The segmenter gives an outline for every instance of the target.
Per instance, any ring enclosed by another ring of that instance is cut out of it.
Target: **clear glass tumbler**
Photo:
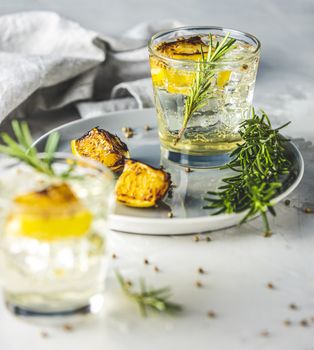
[[[105,244],[106,240],[106,222],[113,203],[113,177],[109,171],[93,161],[77,159],[71,155],[57,154],[52,165],[57,176],[51,176],[38,172],[33,168],[12,158],[0,159],[0,279],[7,308],[16,315],[31,320],[74,320],[79,316],[97,312],[102,308],[106,268]]]
[[[183,27],[154,35],[150,41],[149,48],[151,71],[158,122],[158,128],[161,145],[162,155],[166,158],[185,166],[200,167],[208,167],[220,165],[228,161],[230,153],[241,140],[238,132],[240,123],[248,117],[252,101],[260,51],[260,42],[252,35],[234,30],[217,27]],[[226,52],[215,53],[219,46],[228,43],[231,38],[235,40]]]

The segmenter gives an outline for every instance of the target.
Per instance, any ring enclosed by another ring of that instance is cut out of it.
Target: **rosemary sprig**
[[[157,289],[147,288],[144,280],[142,278],[140,281],[140,291],[135,293],[132,289],[132,284],[124,279],[122,275],[116,270],[116,276],[119,283],[123,291],[126,295],[128,297],[135,302],[136,302],[139,307],[142,316],[146,317],[149,311],[153,311],[163,313],[174,313],[182,310],[182,306],[178,304],[169,301],[170,295],[170,288],[168,287]]]
[[[228,52],[233,49],[233,45],[236,40],[232,38],[228,39],[231,33],[227,33],[220,43],[218,42],[214,46],[212,34],[209,35],[209,41],[207,57],[206,58],[201,46],[201,54],[202,58],[196,63],[196,73],[190,90],[190,94],[186,97],[184,109],[183,124],[175,140],[175,145],[180,140],[185,130],[190,119],[195,112],[199,110],[207,104],[207,99],[211,92],[212,79],[216,73],[213,64],[221,61]]]
[[[223,179],[223,185],[219,187],[217,192],[208,192],[211,196],[204,199],[210,203],[203,208],[218,209],[213,215],[224,213],[236,213],[248,210],[241,223],[245,222],[249,218],[259,213],[261,214],[264,222],[265,230],[265,236],[269,236],[271,233],[267,216],[267,212],[275,216],[276,214],[273,206],[272,199],[277,195],[284,185],[280,178],[284,175],[288,175],[284,182],[290,181],[295,174],[291,167],[291,161],[287,158],[284,145],[289,140],[280,135],[279,131],[290,123],[287,123],[273,130],[270,120],[264,111],[261,111],[261,116],[257,115],[252,107],[252,118],[243,122],[240,127],[240,134],[244,142],[237,147],[231,154],[232,160],[222,168],[229,168],[236,172],[236,175]]]
[[[33,142],[27,122],[19,122],[16,120],[12,120],[12,127],[14,135],[17,141],[16,141],[5,132],[0,133],[0,137],[3,143],[4,144],[0,144],[0,152],[14,158],[16,158],[34,168],[38,171],[46,174],[52,176],[56,175],[52,167],[52,163],[54,158],[54,154],[57,148],[59,140],[59,133],[53,133],[49,135],[45,148],[45,152],[42,157],[39,157],[36,149],[33,145]]]

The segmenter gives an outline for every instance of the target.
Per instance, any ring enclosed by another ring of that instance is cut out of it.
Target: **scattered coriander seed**
[[[283,321],[283,324],[286,326],[290,326],[292,324],[290,320],[288,319],[287,319]]]
[[[271,289],[275,289],[275,287],[273,283],[269,282],[267,285],[268,288]]]
[[[289,308],[293,310],[297,310],[298,308],[298,307],[295,303],[291,303],[289,306]]]
[[[127,287],[130,288],[134,285],[133,284],[130,280],[128,280],[125,282]]]
[[[199,235],[194,235],[193,238],[194,241],[197,242],[201,239],[200,238]]]
[[[206,236],[205,240],[208,242],[212,241],[212,239],[208,236]]]
[[[151,129],[152,128],[148,125],[145,125],[144,128],[145,131],[150,131]]]
[[[216,314],[213,310],[209,310],[207,313],[207,316],[210,318],[216,318],[217,315]]]
[[[313,209],[308,207],[306,207],[305,209],[304,207],[304,212],[308,214],[311,213],[313,213]]]
[[[135,135],[134,134],[131,130],[130,132],[126,132],[125,135],[126,138],[131,138]]]
[[[190,167],[186,167],[185,170],[186,174],[187,173],[193,172],[192,171]]]
[[[272,231],[268,231],[270,230],[264,232],[264,237],[267,238],[271,237],[272,235]]]
[[[260,335],[264,337],[269,337],[270,335],[269,331],[265,330],[261,331]]]
[[[198,281],[195,282],[196,287],[200,288],[204,286],[203,285],[202,282],[198,280]]]
[[[156,272],[160,272],[159,268],[156,266],[154,266],[154,271]]]
[[[117,259],[117,256],[114,252],[112,255],[112,259]]]
[[[63,327],[64,330],[68,332],[74,331],[73,330],[73,326],[69,324],[64,324]]]
[[[288,199],[287,198],[284,202],[285,205],[288,206],[290,205],[291,201]]]
[[[304,327],[307,327],[309,325],[307,320],[306,319],[302,319],[300,322],[300,325]]]
[[[201,267],[198,268],[198,273],[201,274],[205,274],[205,272],[203,268]]]
[[[49,337],[49,333],[48,333],[45,331],[41,331],[40,334],[41,337],[44,338],[48,338]]]
[[[243,64],[242,67],[243,70],[247,70],[248,69],[248,65],[247,64]]]
[[[160,206],[157,204],[155,204],[154,207],[157,208]]]
[[[168,215],[167,213],[168,218],[173,218],[173,216],[174,216],[172,212],[170,212],[172,211],[168,212]]]
[[[149,265],[149,262],[147,258],[144,259],[144,264],[147,265]]]

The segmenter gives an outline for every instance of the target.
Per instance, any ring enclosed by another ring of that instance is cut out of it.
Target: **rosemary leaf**
[[[243,223],[256,214],[261,213],[265,228],[265,235],[269,236],[270,230],[267,214],[267,212],[274,216],[276,215],[273,205],[272,200],[282,189],[287,184],[295,177],[295,173],[292,167],[292,163],[287,157],[284,144],[289,141],[278,132],[290,123],[285,124],[279,128],[273,129],[269,118],[265,112],[261,110],[261,115],[256,114],[254,108],[252,108],[252,118],[245,121],[241,124],[239,132],[244,142],[237,147],[231,154],[231,161],[220,169],[229,168],[238,174],[222,179],[223,184],[215,191],[208,192],[209,197],[203,199],[209,203],[203,208],[210,209],[218,209],[213,215],[221,213],[235,213],[248,211],[240,223]]]
[[[184,109],[183,121],[181,129],[179,131],[174,143],[175,144],[180,140],[184,133],[189,121],[195,112],[196,112],[202,108],[207,104],[207,100],[212,90],[213,77],[214,77],[216,73],[214,69],[214,65],[223,59],[226,53],[227,53],[233,49],[233,44],[237,41],[233,38],[229,39],[230,33],[227,33],[220,43],[217,42],[215,49],[213,46],[213,39],[212,34],[209,34],[208,54],[206,59],[202,47],[201,48],[201,60],[197,62],[195,70],[196,70],[194,79],[190,90],[190,94],[186,97]]]
[[[48,139],[45,149],[46,153],[46,157],[43,159],[38,156],[36,148],[32,146],[33,142],[27,122],[19,122],[16,120],[12,120],[12,129],[17,142],[10,136],[6,133],[1,133],[0,136],[1,139],[4,144],[0,145],[0,152],[9,156],[16,158],[25,163],[33,167],[38,171],[46,174],[50,176],[57,176],[51,166],[51,164],[54,158],[54,154],[57,148],[59,140],[59,135],[55,133],[51,134]]]
[[[170,288],[168,287],[156,289],[151,288],[147,288],[144,279],[140,279],[140,291],[135,293],[132,289],[132,285],[126,281],[120,273],[116,270],[116,277],[125,295],[135,302],[138,306],[141,314],[145,317],[148,315],[149,311],[153,311],[163,313],[172,313],[177,312],[182,310],[182,306],[178,304],[169,301],[170,295]]]

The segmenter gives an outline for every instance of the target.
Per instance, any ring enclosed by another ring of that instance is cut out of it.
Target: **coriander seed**
[[[270,335],[269,331],[265,330],[263,331],[261,331],[260,335],[264,337],[266,337],[270,336]]]
[[[202,282],[198,280],[198,281],[195,282],[196,287],[200,288],[204,286],[203,285]]]
[[[207,313],[207,316],[210,318],[216,318],[217,315],[216,314],[213,310],[209,310]]]
[[[64,324],[63,327],[64,330],[68,332],[72,331],[73,330],[73,326],[69,324]]]
[[[291,303],[289,306],[289,308],[293,310],[297,310],[298,308],[298,307],[295,303]]]
[[[309,325],[307,320],[306,319],[302,319],[300,322],[300,325],[304,327],[307,327]]]
[[[201,274],[205,274],[205,272],[203,268],[201,267],[198,268],[198,273]]]

